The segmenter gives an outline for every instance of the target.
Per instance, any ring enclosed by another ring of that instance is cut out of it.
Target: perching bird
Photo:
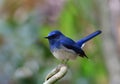
[[[95,32],[94,32],[91,34],[83,38],[76,42],[72,40],[73,39],[67,37],[59,31],[57,30],[53,30],[55,31],[50,32],[47,37],[44,38],[47,38],[49,40],[50,50],[55,57],[60,60],[64,62],[67,62],[68,60],[72,60],[76,58],[78,56],[82,57],[86,57],[87,58],[86,54],[85,53],[82,49],[82,47],[84,44],[86,42],[93,38],[101,33],[101,31],[99,30]]]

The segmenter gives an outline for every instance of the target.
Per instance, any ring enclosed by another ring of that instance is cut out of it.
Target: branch
[[[45,81],[43,84],[53,84],[57,81],[64,77],[67,72],[68,68],[67,65],[63,64],[58,65],[56,68],[55,68],[46,76]]]

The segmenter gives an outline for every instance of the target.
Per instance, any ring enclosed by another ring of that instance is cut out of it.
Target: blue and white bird
[[[47,38],[49,40],[50,50],[55,57],[60,60],[64,62],[65,64],[68,60],[72,60],[74,59],[78,56],[82,57],[86,57],[87,58],[86,54],[85,53],[82,49],[83,46],[85,42],[86,42],[93,38],[101,33],[101,31],[99,30],[95,32],[94,32],[91,34],[83,38],[76,42],[72,40],[73,39],[67,37],[59,31],[57,30],[53,30],[55,31],[50,32],[47,37],[44,38]]]

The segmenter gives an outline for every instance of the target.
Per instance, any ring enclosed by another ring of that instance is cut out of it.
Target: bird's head
[[[55,30],[51,32],[50,32],[47,37],[44,38],[47,38],[49,40],[56,40],[60,39],[61,35],[62,37],[63,35],[60,31],[56,30]]]

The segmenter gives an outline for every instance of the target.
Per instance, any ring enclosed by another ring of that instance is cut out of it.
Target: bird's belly
[[[74,60],[77,56],[77,55],[73,50],[67,49],[54,49],[53,54],[57,59],[62,60],[69,60],[67,59]]]

